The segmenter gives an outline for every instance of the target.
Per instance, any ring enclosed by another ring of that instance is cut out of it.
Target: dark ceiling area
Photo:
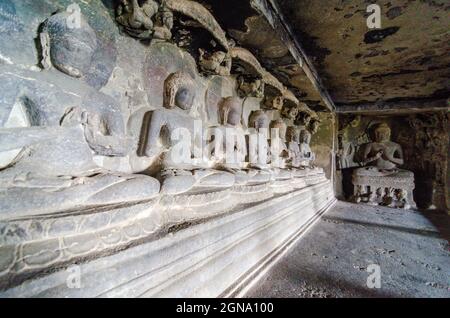
[[[381,29],[368,29],[366,22],[370,13],[366,12],[367,6],[375,1],[325,0],[204,0],[203,2],[214,14],[230,36],[236,40],[237,44],[247,47],[258,57],[262,64],[295,93],[300,100],[308,103],[313,110],[327,110],[320,91],[313,85],[289,50],[285,39],[279,36],[279,30],[274,30],[260,11],[255,10],[255,3],[264,3],[281,17],[290,33],[292,40],[308,57],[319,78],[320,83],[330,96],[338,111],[357,109],[370,105],[368,109],[375,110],[395,108],[397,104],[404,109],[413,108],[424,109],[429,105],[440,107],[448,107],[450,68],[450,2],[446,0],[381,0],[375,2],[381,6]]]
[[[446,0],[415,0],[353,1],[341,0],[277,0],[278,4],[293,33],[312,61],[338,110],[340,106],[355,106],[366,103],[409,101],[431,101],[449,98],[450,60],[450,2]],[[370,14],[365,11],[370,3],[377,3],[381,8],[381,29],[370,30],[366,25],[367,18]]]
[[[204,0],[200,2],[207,7],[214,15],[217,19],[219,23],[226,31],[229,36],[235,40],[237,45],[247,48],[254,54],[265,68],[270,71],[288,88],[302,101],[307,102],[310,107],[314,110],[320,111],[329,110],[317,88],[313,85],[289,50],[286,40],[280,35],[282,31],[273,29],[263,14],[255,8],[255,3],[268,3],[267,1],[239,0]]]

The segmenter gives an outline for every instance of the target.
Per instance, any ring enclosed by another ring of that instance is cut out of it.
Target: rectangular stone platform
[[[0,297],[196,297],[236,296],[246,289],[268,265],[308,228],[335,202],[332,183],[324,178],[322,181],[306,187],[228,212],[217,217],[194,224],[188,224],[175,228],[163,237],[122,250],[107,256],[85,261],[76,267],[70,267],[66,271],[67,264],[56,271],[31,280],[26,280],[17,286],[0,292]],[[78,271],[82,288],[69,288],[68,283]]]

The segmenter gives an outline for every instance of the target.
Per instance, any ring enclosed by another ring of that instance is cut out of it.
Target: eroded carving
[[[201,72],[206,75],[217,75],[226,76],[230,75],[231,67],[231,58],[229,54],[225,52],[221,51],[216,51],[212,53],[208,53],[203,49],[199,49],[200,56],[199,57],[199,67]]]
[[[2,217],[9,218],[83,208],[90,206],[113,204],[121,202],[135,202],[154,198],[159,193],[159,183],[153,178],[141,175],[133,175],[123,174],[97,164],[99,157],[124,157],[129,151],[129,139],[126,135],[125,126],[120,107],[113,99],[89,86],[82,80],[90,69],[97,42],[96,34],[82,16],[80,28],[68,28],[67,23],[68,12],[62,12],[52,16],[44,23],[43,32],[40,38],[45,39],[42,47],[45,51],[42,55],[46,61],[42,64],[48,69],[40,73],[12,68],[2,69],[4,88],[1,117],[1,157],[12,150],[28,154],[24,156],[15,156],[0,174]]]
[[[153,0],[144,0],[141,6],[138,0],[123,0],[117,8],[116,13],[117,17],[116,18],[117,22],[123,26],[127,33],[134,37],[141,39],[151,39],[154,31],[154,20],[159,10],[159,3]]]

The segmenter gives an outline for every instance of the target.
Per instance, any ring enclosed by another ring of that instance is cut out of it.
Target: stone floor
[[[304,237],[276,264],[257,283],[247,294],[248,297],[450,297],[450,258],[449,237],[450,227],[449,216],[441,213],[408,211],[338,202],[336,206],[324,215]],[[379,264],[381,289],[367,288],[367,280],[370,274],[367,269],[370,264]]]

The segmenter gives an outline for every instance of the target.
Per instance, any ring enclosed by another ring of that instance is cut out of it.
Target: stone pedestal
[[[405,170],[400,170],[382,175],[376,175],[372,172],[374,168],[372,167],[356,169],[353,174],[352,180],[354,187],[354,200],[358,203],[360,202],[375,205],[382,205],[397,208],[409,209],[416,208],[416,205],[413,198],[413,191],[415,186],[414,181],[414,175],[412,172]]]
[[[209,193],[207,200],[199,199],[200,193],[190,196],[169,197],[129,206],[106,208],[102,211],[87,211],[83,214],[50,216],[41,219],[27,220],[2,221],[1,226],[23,234],[12,235],[3,243],[0,251],[1,297],[166,297],[212,297],[237,295],[253,282],[257,273],[261,271],[301,235],[335,200],[331,183],[324,176],[316,175],[306,179],[303,187],[284,194],[270,194],[271,188],[263,185],[252,188],[234,188],[221,193]],[[81,288],[68,288],[67,280],[73,272],[69,269],[76,263],[79,268]],[[216,209],[203,208],[199,202],[207,202]],[[40,277],[33,280],[26,279],[39,273]]]

